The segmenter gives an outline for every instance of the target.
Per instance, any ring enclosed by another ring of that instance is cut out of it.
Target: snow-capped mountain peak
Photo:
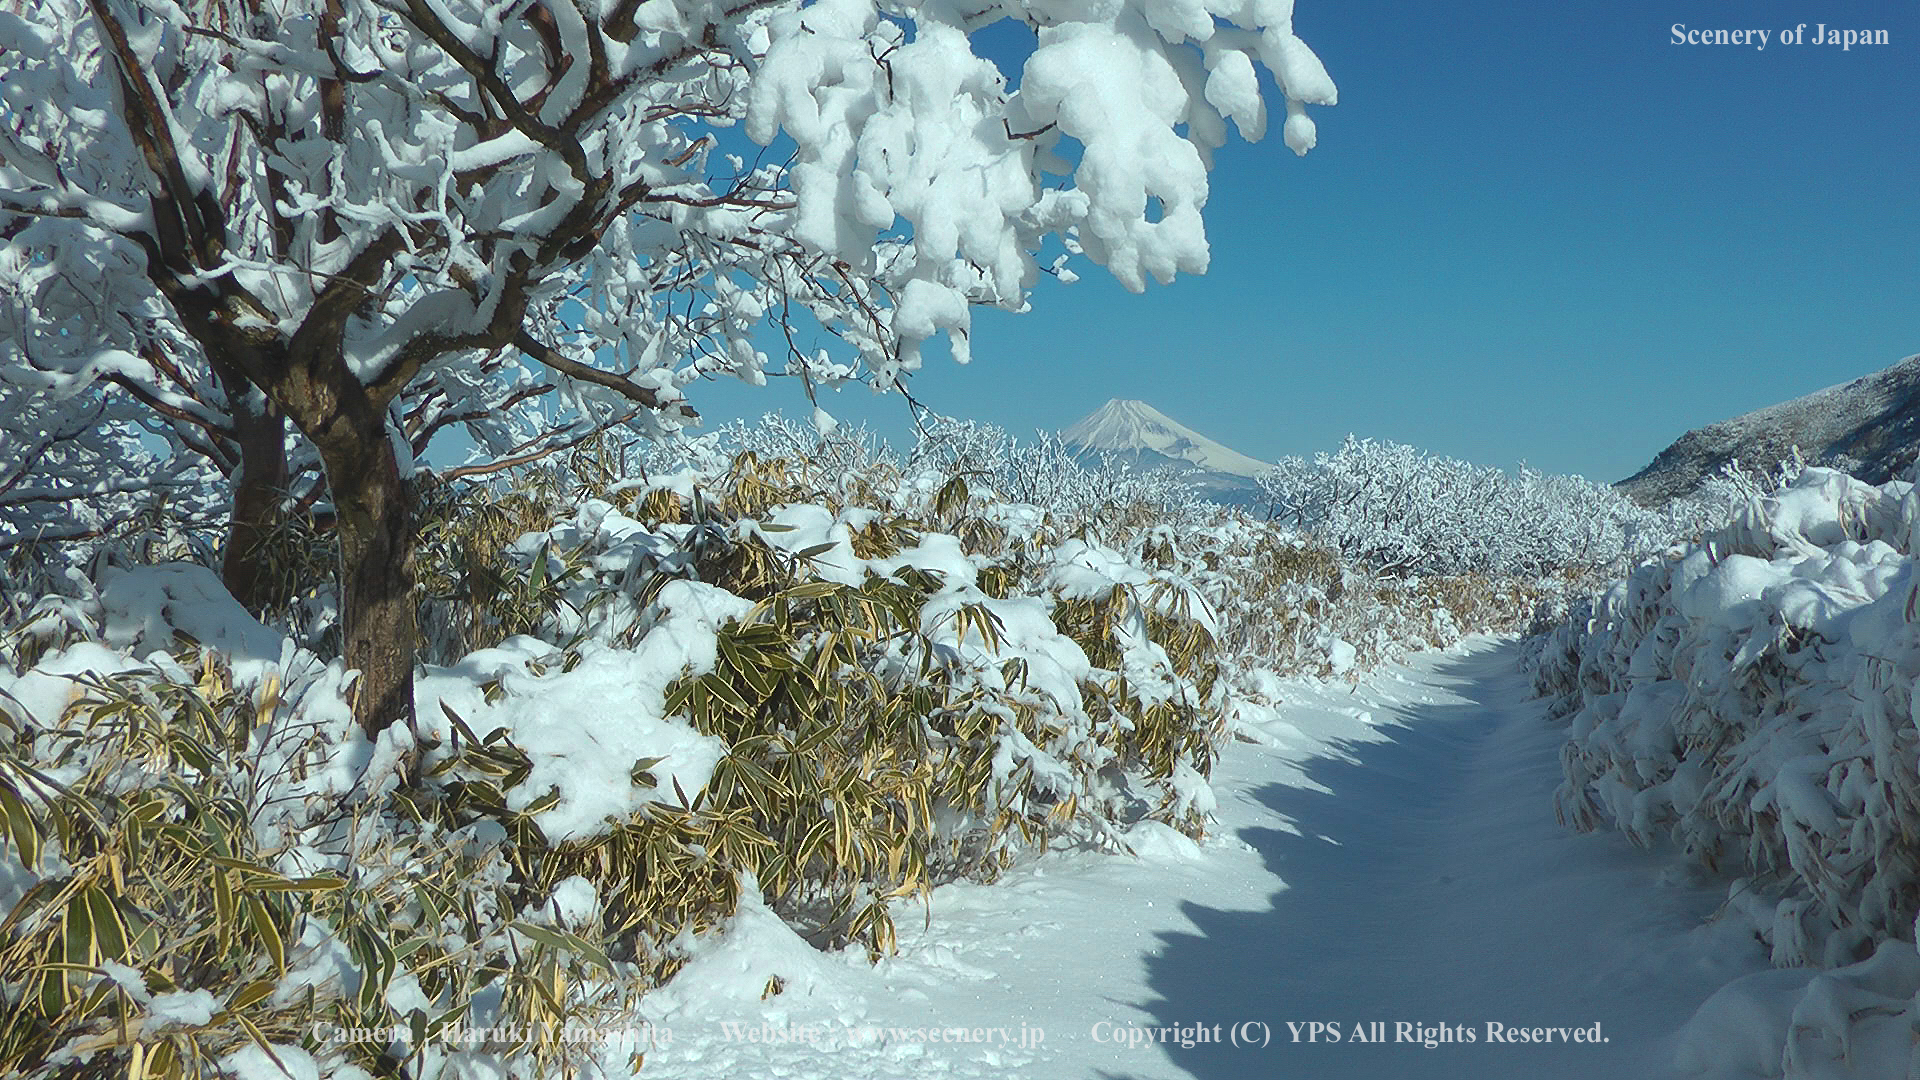
[[[1114,399],[1060,433],[1063,441],[1085,452],[1125,455],[1156,455],[1212,472],[1251,479],[1270,467],[1267,463],[1251,458],[1176,422],[1142,400]]]

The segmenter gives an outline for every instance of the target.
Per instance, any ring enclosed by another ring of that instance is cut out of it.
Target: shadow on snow
[[[1149,1024],[1203,1025],[1226,1040],[1235,1024],[1265,1023],[1267,1046],[1169,1042],[1163,1047],[1173,1062],[1200,1080],[1361,1078],[1650,1077],[1668,1072],[1666,1039],[1715,987],[1760,965],[1757,951],[1699,926],[1725,893],[1718,887],[1661,884],[1672,859],[1634,850],[1620,835],[1580,836],[1557,825],[1551,808],[1563,735],[1527,697],[1511,644],[1440,658],[1429,682],[1468,700],[1405,703],[1374,709],[1380,741],[1347,743],[1341,755],[1302,763],[1313,787],[1268,784],[1254,794],[1299,831],[1249,827],[1238,834],[1286,884],[1261,912],[1183,905],[1195,932],[1166,932],[1149,964]],[[1598,1022],[1608,1043],[1561,1046],[1489,1044],[1489,1021],[1511,1027],[1591,1028]],[[1385,1043],[1355,1041],[1357,1027],[1372,1035],[1383,1025]]]

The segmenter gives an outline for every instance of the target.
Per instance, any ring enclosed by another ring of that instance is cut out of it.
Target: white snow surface
[[[1060,433],[1063,440],[1077,448],[1100,452],[1129,454],[1147,451],[1213,471],[1251,479],[1273,467],[1268,463],[1249,457],[1176,422],[1144,401],[1114,399]]]
[[[679,600],[721,592],[697,583],[674,582],[662,594],[671,613],[637,650],[618,650],[590,643],[576,668],[533,675],[518,664],[504,661],[498,675],[509,692],[499,704],[488,704],[478,682],[493,654],[512,654],[506,647],[472,654],[458,666],[417,680],[416,695],[421,726],[445,742],[454,735],[442,708],[451,707],[482,738],[501,728],[528,753],[534,766],[526,781],[509,792],[509,804],[518,810],[553,790],[560,801],[535,816],[547,836],[558,841],[593,835],[605,829],[607,820],[626,817],[647,802],[677,803],[682,790],[690,798],[704,787],[727,748],[722,740],[702,734],[683,721],[662,715],[666,687],[685,670],[710,671],[714,661],[710,610],[695,603],[689,615],[673,605]],[[631,777],[637,763],[656,758],[653,787],[638,787]]]
[[[281,661],[286,639],[254,619],[227,591],[212,570],[197,564],[174,561],[129,571],[110,567],[101,580],[100,597],[105,616],[104,630],[107,642],[139,656],[174,647],[176,634],[185,634],[201,644],[217,649],[235,662],[258,661],[270,663]]]
[[[206,989],[173,992],[154,996],[149,1003],[145,1026],[146,1032],[155,1032],[171,1026],[200,1026],[208,1024],[224,1005]]]
[[[1479,637],[1448,653],[1424,654],[1361,683],[1286,681],[1283,705],[1240,720],[1254,742],[1231,744],[1214,772],[1219,824],[1204,846],[1150,827],[1128,833],[1133,856],[1062,850],[1015,867],[996,885],[950,884],[934,891],[930,917],[914,902],[896,906],[901,951],[871,968],[863,952],[819,953],[751,899],[724,931],[696,943],[689,966],[641,1004],[660,1038],[645,1062],[649,1078],[766,1077],[895,1080],[902,1077],[1181,1078],[1274,1077],[1599,1078],[1679,1076],[1676,1049],[1723,1063],[1699,1037],[1682,1044],[1675,1034],[1722,985],[1767,968],[1764,950],[1724,924],[1705,924],[1724,890],[1685,882],[1670,853],[1639,851],[1618,835],[1577,835],[1557,826],[1548,811],[1561,741],[1515,669],[1513,644]],[[1786,1034],[1769,1012],[1721,1008],[1717,1038],[1744,1042],[1757,1062]],[[1598,1030],[1605,1042],[1544,1045],[1488,1043],[1488,1027]],[[1226,1044],[1148,1036],[1148,1029],[1216,1030]],[[1268,1037],[1262,1046],[1232,1045],[1235,1031]],[[1378,1021],[1383,1044],[1352,1038]],[[1441,1026],[1475,1039],[1442,1042]]]

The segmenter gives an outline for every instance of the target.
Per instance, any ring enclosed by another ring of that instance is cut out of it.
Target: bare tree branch
[[[536,340],[523,329],[515,337],[514,344],[529,356],[555,371],[574,379],[610,389],[650,410],[660,410],[662,406],[656,391],[636,384],[625,377],[601,370],[566,357],[556,349]],[[690,418],[697,418],[698,414],[685,405],[677,405],[679,413]]]

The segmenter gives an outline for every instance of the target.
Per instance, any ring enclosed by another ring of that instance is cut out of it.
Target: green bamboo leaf
[[[217,756],[202,743],[181,732],[169,732],[168,746],[174,757],[198,773],[205,774],[212,772]]]
[[[283,1075],[290,1077],[295,1075],[275,1051],[260,1028],[245,1016],[234,1016],[234,1020],[243,1030],[248,1037],[269,1059]]]
[[[126,928],[113,900],[104,890],[96,886],[89,886],[84,892],[89,910],[93,937],[103,959],[124,963],[128,955],[128,936]]]
[[[42,1016],[49,1019],[56,1017],[64,1010],[68,997],[68,977],[66,973],[56,970],[37,971],[39,982],[39,991],[36,995]]]
[[[361,926],[350,937],[350,950],[359,962],[362,970],[362,977],[358,997],[362,1010],[371,1010],[378,1007],[383,1000],[387,988],[396,969],[397,958],[391,945],[381,934]]]
[[[245,884],[243,887],[252,892],[268,893],[283,892],[330,892],[346,888],[348,883],[345,879],[331,875],[311,876]]]
[[[548,577],[548,562],[550,542],[543,541],[533,559],[532,567],[528,577],[529,586],[536,592],[540,591],[546,585]]]
[[[475,734],[472,729],[456,711],[446,701],[441,701],[440,705],[443,712],[458,733],[467,740],[469,746],[478,747],[482,741]]]
[[[718,659],[725,669],[737,675],[743,675],[746,667],[738,649],[731,639],[732,635],[724,632],[716,635],[716,640]]]
[[[637,760],[630,770],[630,780],[635,786],[652,788],[658,786],[657,779],[651,771],[653,767],[664,761],[665,757],[650,757]]]
[[[226,1013],[238,1013],[271,996],[277,984],[271,980],[260,980],[248,984],[237,990],[226,1005]]]
[[[569,932],[541,926],[522,920],[515,920],[509,927],[540,943],[561,951],[576,955],[596,965],[609,973],[613,972],[612,963],[603,951],[577,935]]]
[[[726,680],[716,675],[701,676],[701,682],[714,697],[738,714],[745,715],[752,712],[752,708],[741,694]]]
[[[445,919],[445,910],[436,898],[435,891],[429,884],[421,883],[414,888],[413,897],[422,912],[421,928],[424,932],[433,933],[438,931]]]
[[[727,643],[733,650],[738,672],[751,687],[759,699],[763,700],[772,695],[779,676],[773,669],[778,665],[768,654],[760,650],[745,652]]]
[[[810,758],[823,749],[835,735],[839,733],[834,725],[820,724],[797,741],[794,746],[795,757]]]
[[[695,678],[681,679],[667,693],[664,704],[664,713],[668,716],[676,716],[684,714],[687,710],[687,703],[699,685],[699,679]]]
[[[554,975],[558,970],[558,958],[550,957],[540,966],[540,970],[530,975],[523,975],[519,981],[523,985],[530,986],[546,1007],[550,1016],[558,1017],[567,1013],[564,1004],[556,998],[551,987]]]
[[[244,859],[208,853],[204,857],[209,861],[223,867],[238,871],[249,876],[264,878],[271,880],[285,880],[284,876],[256,862]]]
[[[83,892],[70,898],[62,914],[64,929],[64,950],[61,956],[65,963],[91,967],[95,962],[94,945],[91,914]]]
[[[557,787],[530,802],[520,813],[529,817],[539,814],[560,803],[562,795]]]
[[[457,1023],[466,1016],[471,1007],[471,1001],[460,1004],[432,1019],[426,1029],[426,1038],[430,1040],[438,1036],[450,1026]]]
[[[41,835],[37,823],[22,798],[8,785],[0,784],[0,813],[4,813],[6,832],[22,865],[31,871],[39,866],[41,843]]]
[[[813,823],[796,847],[793,856],[793,860],[797,866],[804,868],[815,857],[825,857],[827,844],[831,841],[834,830],[833,822],[826,818],[820,818]]]
[[[246,906],[250,924],[272,961],[276,972],[284,975],[286,968],[286,955],[285,942],[266,901],[259,896],[249,895],[246,899]]]
[[[933,509],[938,516],[949,516],[965,509],[971,496],[963,477],[956,475],[945,484],[936,495]]]

